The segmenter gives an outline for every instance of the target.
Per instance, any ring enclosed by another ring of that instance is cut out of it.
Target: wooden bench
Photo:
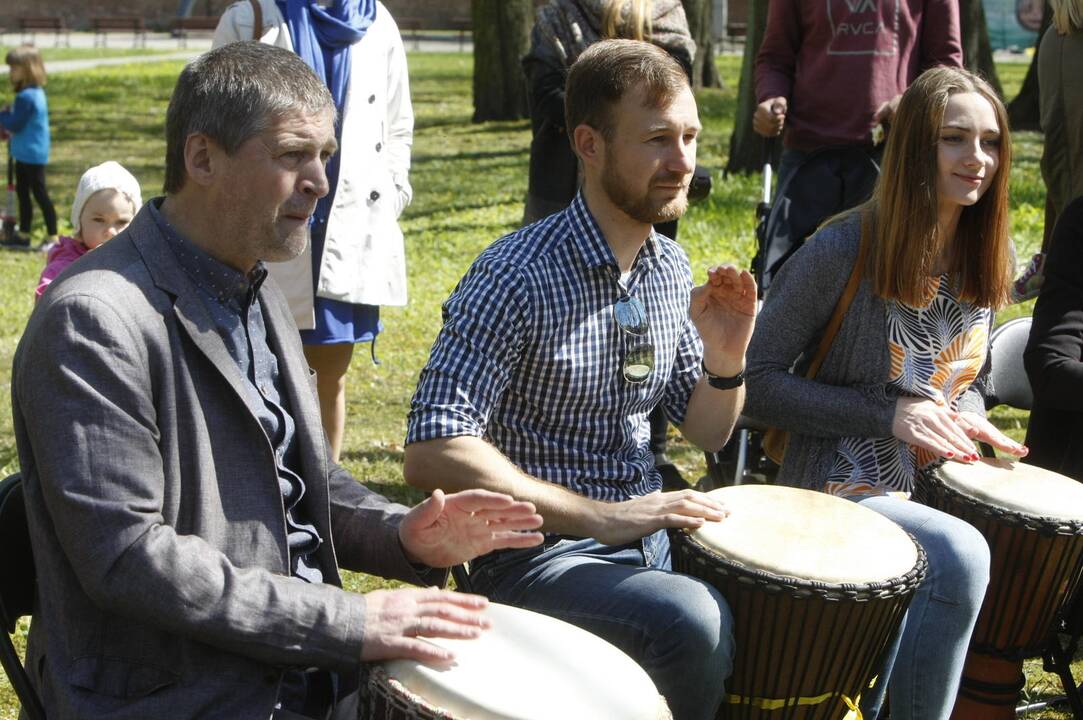
[[[465,49],[465,44],[468,33],[472,34],[472,21],[470,17],[459,16],[451,18],[446,24],[427,25],[423,19],[416,17],[406,17],[396,18],[396,22],[400,30],[404,43],[410,43],[415,51],[420,49],[421,34],[423,30],[452,30],[458,32],[460,53]]]
[[[464,52],[466,35],[468,33],[472,34],[472,18],[468,17],[453,17],[450,22],[450,29],[457,30],[459,34],[459,51]]]
[[[132,33],[133,47],[146,47],[146,32],[143,18],[139,16],[103,16],[91,18],[91,28],[94,33],[94,47],[106,47],[108,33],[117,32]]]
[[[728,41],[732,49],[737,49],[739,43],[743,41],[747,36],[747,23],[743,22],[736,22],[732,21],[727,23],[726,28],[726,35],[723,41],[723,49],[725,49],[726,42]]]
[[[414,50],[420,50],[420,32],[423,26],[423,22],[420,18],[414,17],[403,17],[395,19],[404,40],[412,41]]]
[[[63,39],[64,46],[70,46],[70,32],[65,26],[62,18],[58,16],[25,16],[17,18],[18,28],[22,34],[24,43],[34,44],[34,37],[36,32],[54,32],[54,45],[59,48]]]
[[[188,17],[179,17],[174,19],[171,24],[173,36],[177,39],[180,47],[183,48],[187,47],[187,39],[192,32],[212,33],[216,30],[220,17],[218,16],[190,16]]]

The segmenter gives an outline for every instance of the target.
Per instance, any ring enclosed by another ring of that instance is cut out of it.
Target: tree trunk
[[[474,48],[473,94],[474,98],[474,122],[528,118],[527,87],[520,60],[529,51],[529,38],[533,20],[534,3],[530,0],[472,0],[472,17]]]
[[[722,87],[721,79],[714,61],[715,51],[713,39],[713,2],[709,0],[681,0],[688,22],[691,35],[696,45],[696,50],[693,66],[692,79],[694,88],[709,87]]]
[[[984,8],[982,0],[960,0],[960,12],[962,43],[965,67],[985,78],[1003,98],[1003,92],[993,59]]]
[[[1038,76],[1038,56],[1037,47],[1052,21],[1052,8],[1048,1],[1044,5],[1043,15],[1036,42],[1036,49],[1019,92],[1015,98],[1011,100],[1007,107],[1010,125],[1013,130],[1040,130],[1040,110]]]
[[[756,104],[753,71],[756,57],[764,36],[766,25],[768,0],[749,0],[748,18],[743,59],[740,76],[737,105],[734,129],[730,139],[729,158],[725,171],[729,173],[742,173],[758,171],[762,167],[763,157],[764,139],[755,133],[752,126],[752,118]]]

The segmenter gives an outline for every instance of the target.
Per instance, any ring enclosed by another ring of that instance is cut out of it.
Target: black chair
[[[36,578],[25,508],[21,476],[17,472],[0,482],[0,545],[3,549],[3,560],[0,564],[0,619],[5,631],[0,639],[0,662],[20,701],[24,716],[32,720],[44,720],[45,714],[39,697],[31,684],[10,636],[14,633],[18,619],[32,614],[36,585]]]
[[[990,340],[991,370],[991,392],[986,394],[985,403],[987,410],[999,405],[1006,405],[1019,409],[1030,410],[1033,403],[1033,395],[1023,362],[1023,355],[1028,339],[1032,322],[1030,316],[1011,320],[998,326],[992,331]]]
[[[461,592],[470,593],[474,592],[469,575],[469,561],[460,565],[453,566],[451,569],[451,574],[456,584],[456,589]]]
[[[1033,403],[1033,395],[1023,361],[1023,356],[1030,332],[1031,317],[1024,317],[1011,320],[993,329],[990,338],[990,376],[989,387],[984,394],[984,403],[987,411],[1001,405],[1023,410],[1030,410]],[[996,457],[992,447],[982,441],[980,445],[984,457]]]

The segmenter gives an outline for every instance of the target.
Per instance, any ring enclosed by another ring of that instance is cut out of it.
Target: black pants
[[[45,164],[31,164],[15,161],[15,183],[19,206],[19,231],[25,234],[30,232],[33,214],[33,208],[31,200],[31,193],[41,209],[45,222],[48,236],[57,236],[57,215],[53,204],[48,194],[45,179]]]

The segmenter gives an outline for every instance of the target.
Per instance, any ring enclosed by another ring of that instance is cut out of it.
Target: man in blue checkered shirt
[[[672,572],[666,528],[692,528],[725,518],[727,510],[705,495],[692,490],[664,493],[648,447],[648,414],[659,403],[689,441],[713,451],[723,446],[743,402],[744,353],[754,325],[756,289],[752,276],[731,266],[711,268],[705,285],[693,288],[688,258],[676,243],[652,231],[652,223],[674,219],[684,213],[700,125],[695,101],[681,65],[650,43],[616,39],[595,44],[571,67],[566,94],[567,126],[583,169],[583,187],[569,208],[495,242],[480,255],[444,305],[444,323],[419,382],[410,413],[405,463],[406,481],[425,490],[488,487],[536,503],[548,536],[543,548],[497,552],[476,560],[471,573],[473,588],[497,600],[559,617],[608,639],[643,664],[679,720],[715,717],[733,653],[730,612],[718,592],[701,581]]]

